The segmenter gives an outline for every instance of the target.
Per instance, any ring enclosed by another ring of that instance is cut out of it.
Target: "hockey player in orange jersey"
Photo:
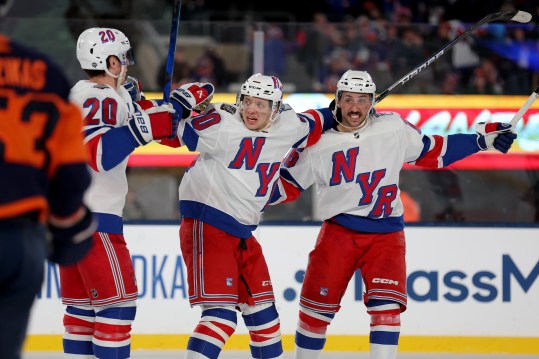
[[[87,165],[87,152],[83,144],[81,132],[81,113],[78,106],[68,100],[70,85],[61,68],[42,54],[0,35],[0,114],[0,359],[20,359],[31,307],[43,281],[44,262],[47,257],[53,262],[63,264],[72,264],[82,259],[90,249],[95,225],[92,214],[83,203],[83,195],[91,180]],[[6,1],[0,1],[0,14],[6,10]]]

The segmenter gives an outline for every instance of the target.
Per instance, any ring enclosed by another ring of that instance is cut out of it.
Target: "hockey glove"
[[[140,81],[134,77],[130,76],[128,76],[124,85],[123,86],[128,92],[133,102],[137,102],[145,99],[144,93],[142,91],[142,87]]]
[[[201,112],[205,109],[210,102],[213,96],[215,90],[213,85],[210,83],[200,83],[189,83],[185,84],[171,92],[169,99],[176,111],[180,114],[182,119],[188,118],[194,110]]]
[[[49,219],[48,228],[51,238],[51,250],[49,260],[62,265],[68,265],[76,263],[85,257],[91,247],[93,242],[92,237],[97,227],[97,222],[87,207],[82,206],[76,220],[65,220],[52,217]]]
[[[158,106],[152,101],[148,100],[142,100],[136,103],[140,109],[134,113],[133,118],[128,123],[129,128],[133,136],[140,145],[144,145],[153,140],[176,137],[177,127],[178,129],[179,118],[174,109],[170,104],[165,104]]]
[[[477,143],[480,149],[484,151],[487,150],[496,150],[503,153],[507,153],[517,136],[517,134],[511,132],[512,127],[510,123],[495,122],[489,123],[481,122],[476,125],[475,129],[477,134]]]

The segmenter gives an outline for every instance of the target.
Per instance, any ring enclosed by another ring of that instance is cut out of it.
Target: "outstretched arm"
[[[439,168],[448,166],[453,163],[480,151],[495,150],[506,154],[517,137],[515,133],[511,132],[511,125],[507,123],[494,122],[492,123],[478,123],[476,126],[476,134],[455,134],[443,137],[438,135],[430,136],[423,136],[423,142],[424,146],[421,154],[414,164],[419,166],[433,168]]]

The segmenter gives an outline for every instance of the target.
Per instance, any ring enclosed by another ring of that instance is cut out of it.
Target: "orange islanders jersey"
[[[32,213],[37,214],[41,221],[45,221],[49,212],[59,217],[66,217],[72,214],[81,206],[83,193],[90,182],[90,177],[87,167],[87,154],[81,133],[81,114],[78,107],[68,101],[70,85],[60,68],[43,55],[0,36],[0,220]]]

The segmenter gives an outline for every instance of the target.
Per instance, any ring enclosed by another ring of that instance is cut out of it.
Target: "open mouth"
[[[361,114],[359,113],[349,113],[348,116],[349,119],[353,121],[357,121],[356,122],[361,120]]]
[[[257,118],[253,118],[253,117],[246,116],[246,122],[250,123],[251,124],[255,124],[257,122]]]

